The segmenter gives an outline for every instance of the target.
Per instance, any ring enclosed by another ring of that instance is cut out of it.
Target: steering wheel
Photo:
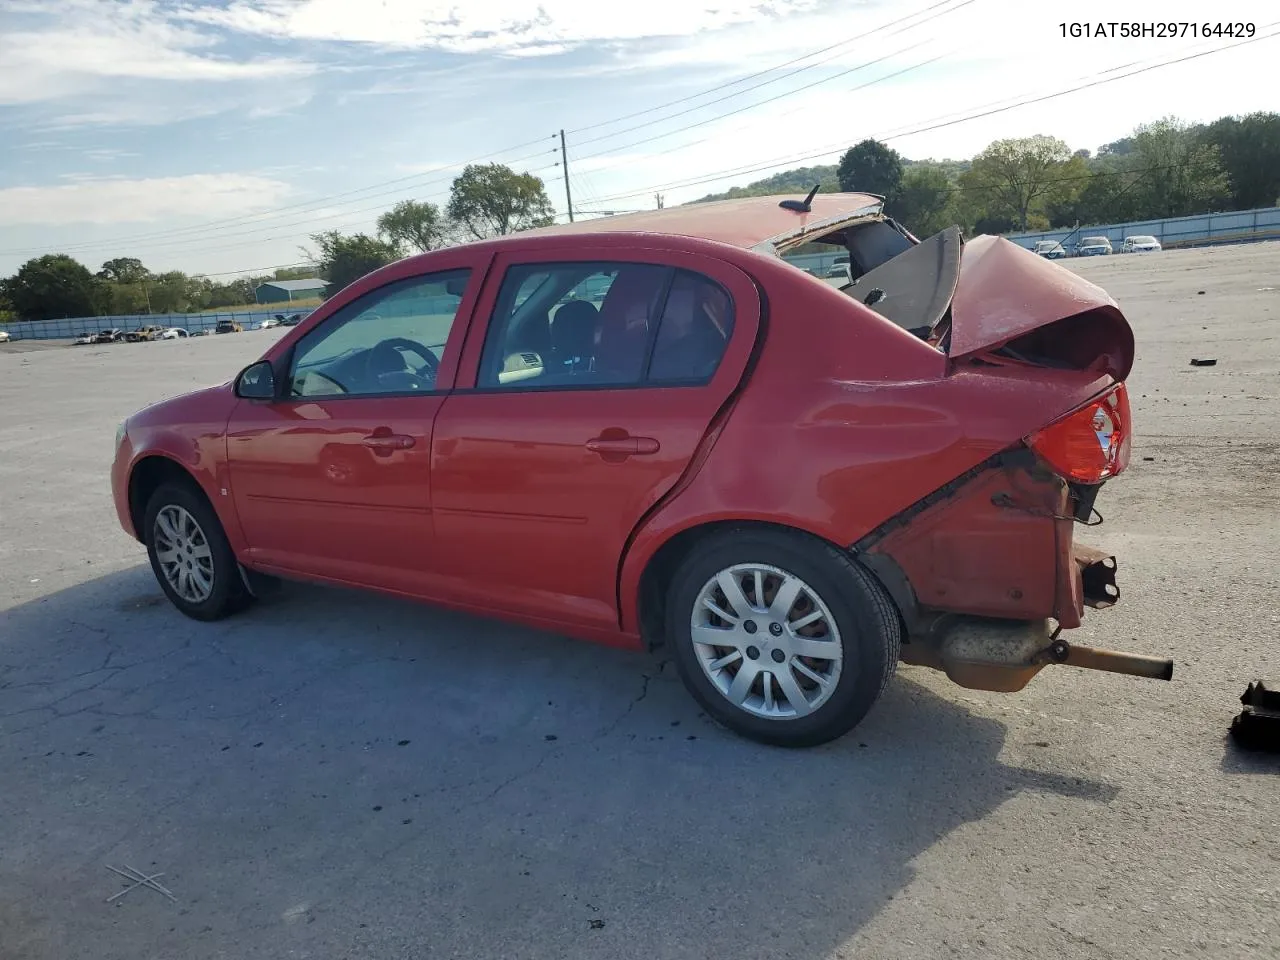
[[[434,388],[439,369],[439,362],[433,352],[425,346],[409,338],[397,337],[381,341],[371,348],[366,355],[366,372],[370,379],[375,379],[380,383],[385,383],[389,377],[404,377],[408,390],[425,390]],[[415,370],[402,355],[403,350],[416,354],[423,360],[423,365]]]

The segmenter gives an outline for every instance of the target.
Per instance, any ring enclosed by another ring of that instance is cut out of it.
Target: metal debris
[[[1247,749],[1280,752],[1280,690],[1273,684],[1267,684],[1262,679],[1249,684],[1240,699],[1245,708],[1232,721],[1230,732],[1236,743]]]
[[[1214,366],[1218,363],[1216,358],[1200,359],[1192,358],[1189,365],[1196,366]]]

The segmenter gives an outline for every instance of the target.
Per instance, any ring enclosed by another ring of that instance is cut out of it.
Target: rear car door
[[[624,544],[644,514],[677,484],[714,417],[738,386],[760,329],[760,302],[754,282],[739,268],[710,257],[649,249],[609,247],[607,259],[553,252],[496,257],[462,358],[457,389],[443,402],[432,441],[433,510],[437,547],[451,598],[543,621],[609,629],[618,625],[616,578]]]
[[[431,431],[450,384],[481,274],[461,264],[435,272],[396,280],[366,292],[308,330],[281,357],[276,376],[285,378],[280,398],[272,401],[241,400],[228,423],[227,449],[232,492],[252,565],[412,593],[423,593],[433,562],[430,486]]]

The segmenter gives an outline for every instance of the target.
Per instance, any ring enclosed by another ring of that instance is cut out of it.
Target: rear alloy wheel
[[[843,736],[866,715],[896,668],[901,637],[898,615],[881,586],[844,553],[806,536],[783,531],[742,529],[719,535],[698,546],[677,571],[669,593],[667,634],[684,682],[706,711],[739,734],[761,742],[792,747],[814,746]]]
[[[236,559],[216,514],[202,496],[188,485],[168,483],[159,487],[149,500],[145,516],[145,538],[153,572],[168,598],[181,612],[192,618],[206,621],[220,619],[242,608],[251,599],[241,577]]]

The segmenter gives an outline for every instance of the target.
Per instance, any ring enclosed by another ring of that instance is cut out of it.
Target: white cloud
[[[289,186],[281,181],[248,174],[197,174],[184,176],[137,179],[79,179],[74,182],[55,186],[0,188],[0,226],[7,227],[28,224],[50,227],[74,224],[117,224],[133,222],[161,222],[181,218],[221,218],[263,210],[279,204],[289,193]]]
[[[192,84],[274,79],[308,74],[315,68],[307,62],[283,58],[236,58],[219,54],[217,38],[189,24],[175,22],[155,0],[124,0],[107,4],[90,0],[48,0],[38,4],[0,0],[0,15],[12,15],[23,26],[0,31],[0,104],[34,103],[101,91],[102,83],[125,80],[161,81]]]
[[[584,44],[664,36],[687,36],[737,23],[775,19],[808,11],[820,5],[822,0],[652,0],[639,4],[614,4],[588,0],[491,0],[463,5],[454,0],[383,0],[378,4],[336,0],[233,0],[225,6],[189,6],[184,14],[188,19],[264,36],[377,44],[389,47],[434,49],[464,53],[488,52],[517,56],[557,54]]]

